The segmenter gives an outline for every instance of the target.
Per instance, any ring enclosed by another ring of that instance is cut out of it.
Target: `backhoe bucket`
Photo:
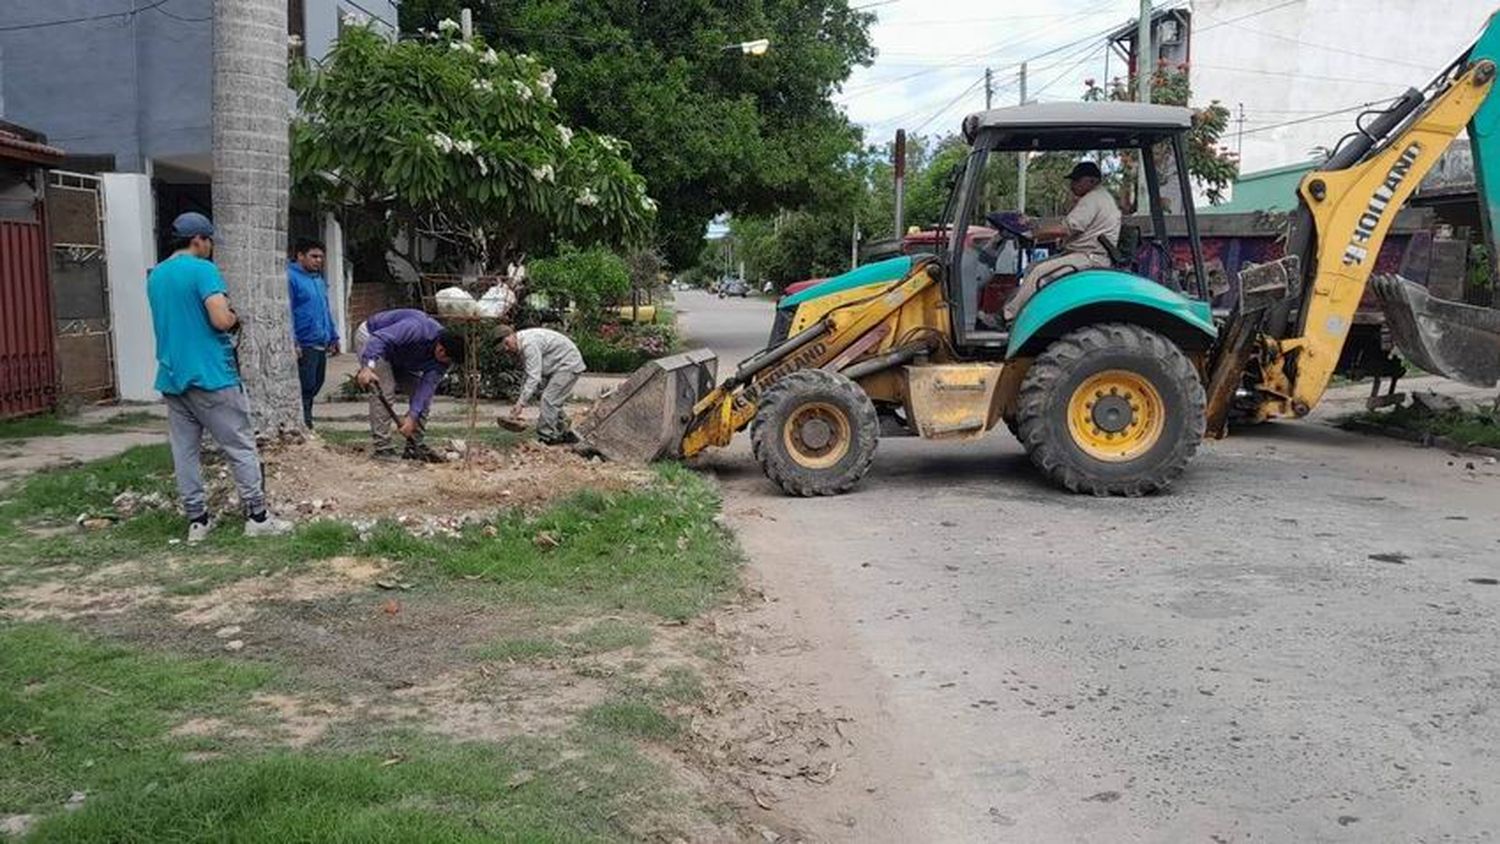
[[[585,418],[574,427],[582,441],[612,461],[642,463],[665,457],[680,456],[682,440],[695,403],[714,388],[718,359],[711,350],[699,349],[650,361],[635,372],[620,386],[598,400]]]
[[[1500,378],[1500,311],[1432,297],[1425,287],[1393,274],[1375,276],[1371,282],[1384,308],[1386,325],[1403,356],[1420,369],[1478,387],[1494,387]]]

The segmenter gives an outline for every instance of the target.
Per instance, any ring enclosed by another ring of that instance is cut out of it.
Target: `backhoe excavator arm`
[[[1315,170],[1304,177],[1299,188],[1300,198],[1311,214],[1315,245],[1302,293],[1296,332],[1273,340],[1271,364],[1263,369],[1263,391],[1270,415],[1306,415],[1322,397],[1333,374],[1382,244],[1396,215],[1430,169],[1487,100],[1495,80],[1495,63],[1481,58],[1461,66],[1387,138],[1356,163],[1342,169]]]

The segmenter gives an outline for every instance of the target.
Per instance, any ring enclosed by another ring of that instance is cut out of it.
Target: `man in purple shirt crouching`
[[[464,363],[466,351],[464,337],[449,330],[422,311],[413,309],[397,309],[375,313],[357,327],[354,339],[355,351],[361,367],[356,377],[357,385],[366,389],[376,386],[388,396],[398,393],[409,396],[408,411],[398,424],[400,433],[414,442],[420,442],[425,422],[436,390],[450,365]],[[372,392],[369,402],[369,418],[375,457],[397,457],[391,438],[391,420],[378,395]]]

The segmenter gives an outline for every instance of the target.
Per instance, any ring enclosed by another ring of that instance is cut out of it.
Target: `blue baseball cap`
[[[172,237],[187,239],[199,236],[210,238],[214,237],[215,231],[213,224],[205,215],[197,212],[186,212],[176,217],[172,224]]]

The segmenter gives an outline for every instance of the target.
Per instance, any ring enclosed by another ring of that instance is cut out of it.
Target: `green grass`
[[[705,692],[701,678],[692,668],[682,665],[675,665],[664,669],[661,674],[661,681],[655,692],[668,700],[685,704],[698,702],[703,699]]]
[[[598,704],[584,711],[582,721],[585,726],[601,733],[620,737],[650,740],[668,740],[678,735],[681,727],[677,722],[661,712],[648,702],[622,699]]]
[[[74,791],[99,792],[145,783],[161,769],[172,766],[181,748],[163,736],[190,713],[220,711],[267,682],[269,671],[247,664],[157,656],[86,640],[76,634],[48,626],[24,625],[0,629],[0,790],[0,815],[59,805]]]
[[[476,650],[474,654],[478,659],[519,662],[547,660],[564,657],[569,654],[569,649],[562,643],[554,639],[542,638],[521,637],[502,639]]]
[[[650,630],[639,625],[615,619],[604,619],[570,637],[569,641],[589,653],[601,653],[631,648],[638,649],[646,647],[651,643],[652,635]]]
[[[676,724],[635,708],[601,712],[598,722],[568,739],[520,739],[494,744],[461,744],[418,733],[380,732],[362,746],[338,752],[315,746],[306,752],[254,748],[248,740],[171,736],[171,728],[194,715],[213,715],[238,724],[250,693],[274,681],[271,669],[241,663],[164,657],[104,644],[48,626],[21,625],[0,629],[0,814],[33,813],[41,816],[30,842],[305,842],[607,841],[633,838],[622,819],[668,806],[674,798],[663,771],[618,736],[666,737]],[[87,795],[81,809],[70,813],[60,809],[74,791]],[[218,752],[218,758],[190,762],[183,754],[189,750]]]
[[[495,537],[475,525],[456,538],[416,538],[394,523],[379,523],[365,543],[353,528],[337,522],[304,523],[287,538],[244,539],[237,520],[228,519],[199,547],[170,544],[185,534],[186,521],[173,511],[151,511],[101,531],[66,531],[54,536],[36,536],[25,528],[38,525],[68,525],[80,512],[110,512],[112,499],[123,490],[172,492],[170,456],[165,446],[144,446],[84,466],[32,476],[14,488],[0,509],[0,565],[44,566],[71,563],[91,567],[121,560],[168,556],[205,562],[183,578],[173,571],[173,590],[190,595],[265,569],[291,568],[310,561],[345,555],[383,557],[406,564],[409,574],[426,573],[442,578],[476,578],[496,585],[511,599],[537,603],[572,602],[603,609],[640,611],[678,620],[700,613],[734,586],[739,555],[729,535],[713,522],[719,502],[711,483],[676,465],[662,466],[655,481],[643,489],[611,493],[583,491],[536,515],[507,512],[494,519]],[[556,548],[537,540],[542,534],[556,541]],[[608,627],[592,635],[607,636]]]
[[[1500,418],[1493,412],[1464,410],[1433,413],[1409,406],[1404,406],[1385,411],[1370,411],[1349,416],[1345,421],[1394,427],[1418,433],[1445,437],[1467,445],[1500,448]]]
[[[0,440],[11,440],[84,434],[108,433],[143,428],[165,428],[165,423],[162,418],[145,411],[131,411],[117,414],[95,423],[86,423],[79,420],[48,414],[0,421]]]

